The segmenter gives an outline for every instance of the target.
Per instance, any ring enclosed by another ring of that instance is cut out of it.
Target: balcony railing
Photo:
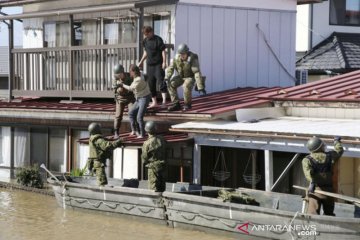
[[[130,64],[135,64],[138,60],[136,55],[137,45],[133,44],[91,46],[79,46],[52,48],[12,49],[14,64],[14,78],[12,84],[12,96],[62,97],[77,98],[92,97],[113,98],[112,84],[113,66],[119,63],[123,65],[125,69],[129,69]]]

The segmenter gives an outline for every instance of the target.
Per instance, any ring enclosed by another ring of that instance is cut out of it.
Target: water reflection
[[[81,211],[76,211],[68,209],[64,210],[57,205],[55,199],[52,197],[23,191],[3,189],[0,188],[0,240],[65,240],[74,238],[79,239],[95,240],[102,239],[119,239],[124,240],[129,239],[141,239],[146,238],[146,240],[158,239],[165,240],[187,240],[193,239],[200,240],[231,239],[229,238],[223,238],[218,235],[212,235],[197,231],[191,231],[180,229],[174,229],[166,226],[122,217],[110,216]]]

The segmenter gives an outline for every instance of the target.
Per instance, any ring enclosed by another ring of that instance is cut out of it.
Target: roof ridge
[[[335,47],[335,51],[340,62],[343,68],[348,68],[349,66],[349,64],[347,60],[346,60],[344,48],[342,43],[339,39],[339,36],[336,35],[334,31],[333,38],[333,42]]]

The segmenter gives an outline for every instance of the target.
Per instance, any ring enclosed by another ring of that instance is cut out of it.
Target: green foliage
[[[70,173],[70,176],[76,177],[80,177],[84,175],[87,169],[85,168],[81,169],[77,168],[73,169],[72,169]]]
[[[21,185],[30,187],[39,188],[43,188],[43,181],[41,176],[39,167],[36,165],[34,165],[34,166],[22,168],[20,168],[17,170],[16,175],[17,183],[21,184]]]

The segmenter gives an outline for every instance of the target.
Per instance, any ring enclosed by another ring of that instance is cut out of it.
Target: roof
[[[189,137],[187,133],[173,132],[164,132],[158,134],[164,137],[164,138],[168,143],[191,142],[193,141],[192,137]],[[123,138],[124,142],[123,141],[124,145],[129,146],[141,146],[145,140],[149,139],[147,137],[143,138],[138,138],[135,136],[129,136],[130,132],[128,133],[124,133],[120,134],[119,138]],[[89,138],[83,138],[78,140],[79,142],[84,144],[88,144]],[[111,140],[116,140],[111,136],[105,136],[106,139]]]
[[[192,109],[186,112],[180,111],[168,112],[166,108],[149,109],[146,114],[147,117],[157,117],[168,119],[188,120],[195,119],[213,119],[231,116],[235,116],[235,110],[241,108],[271,103],[266,99],[258,99],[259,94],[270,93],[281,89],[277,87],[272,88],[240,88],[209,94],[205,96],[194,97],[192,103]],[[37,98],[24,98],[15,99],[18,101],[5,102],[7,101],[0,102],[0,117],[11,114],[14,118],[23,116],[24,111],[27,112],[35,118],[39,118],[39,112],[43,112],[42,118],[46,118],[46,113],[51,113],[53,118],[58,114],[58,118],[62,119],[65,117],[62,113],[75,113],[79,116],[90,112],[94,115],[98,115],[102,117],[109,115],[112,119],[115,106],[114,100],[98,99],[87,99],[80,103],[61,103],[59,99]],[[7,112],[4,110],[10,110]]]
[[[299,60],[298,60],[296,65],[297,69],[305,69],[311,72],[323,72],[327,70],[338,72],[345,72],[353,70],[360,69],[360,34],[356,33],[345,33],[333,32],[329,37],[321,42],[313,48]]]
[[[286,136],[293,138],[300,138],[308,139],[309,136],[320,136],[333,138],[333,136],[342,136],[345,142],[349,140],[355,141],[360,144],[359,138],[360,134],[360,120],[330,119],[311,118],[289,117],[278,117],[280,118],[266,119],[256,122],[240,122],[222,121],[200,122],[189,122],[173,125],[171,130],[174,131],[189,133],[193,132],[211,134],[239,136],[245,135],[246,136],[264,136],[264,135],[276,137]]]
[[[330,102],[360,102],[360,69],[349,73],[340,75],[326,79],[321,80],[297,86],[274,91],[274,92],[264,94],[258,97],[263,99],[283,101],[297,101]]]

